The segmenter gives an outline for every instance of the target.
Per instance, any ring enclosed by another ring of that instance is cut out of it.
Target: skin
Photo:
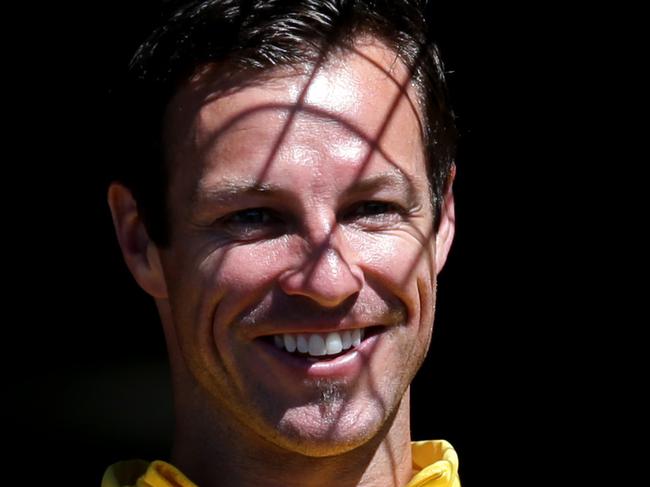
[[[148,238],[129,189],[113,182],[107,194],[116,230],[127,265],[142,288],[155,298],[166,336],[171,361],[177,423],[172,462],[199,485],[364,486],[405,485],[411,477],[408,387],[428,350],[433,324],[437,273],[442,269],[454,234],[453,199],[449,183],[438,232],[433,233],[433,216],[420,130],[421,118],[406,67],[379,41],[365,40],[350,51],[307,73],[283,71],[235,89],[226,89],[213,67],[206,67],[181,88],[169,105],[166,124],[167,155],[172,168],[169,194],[171,245],[161,249]],[[339,330],[382,324],[372,350],[356,357],[356,367],[317,378],[283,364],[262,344],[270,335],[285,332]]]

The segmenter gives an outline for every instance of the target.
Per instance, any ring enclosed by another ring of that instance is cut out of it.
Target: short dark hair
[[[116,134],[118,153],[113,157],[111,179],[120,181],[132,190],[149,236],[159,247],[169,244],[169,230],[167,201],[168,173],[162,136],[166,108],[178,88],[202,65],[218,62],[227,64],[229,70],[261,72],[280,67],[310,64],[335,49],[351,47],[356,39],[365,35],[376,38],[394,51],[411,72],[425,119],[423,123],[423,135],[437,228],[442,198],[455,160],[457,135],[453,111],[449,106],[444,68],[424,15],[424,0],[206,0],[182,1],[168,0],[169,15],[139,47],[115,92]]]

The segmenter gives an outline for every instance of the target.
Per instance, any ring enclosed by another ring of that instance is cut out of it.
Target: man
[[[427,353],[433,325],[437,274],[442,269],[453,238],[454,124],[446,102],[443,72],[436,50],[428,44],[422,14],[417,1],[259,1],[214,0],[191,2],[180,9],[140,47],[131,64],[126,135],[131,145],[124,152],[125,168],[108,190],[108,200],[125,262],[141,287],[155,299],[164,329],[171,365],[177,424],[171,462],[124,462],[107,469],[102,485],[175,486],[459,486],[457,455],[444,440],[411,443],[409,423],[409,385]]]

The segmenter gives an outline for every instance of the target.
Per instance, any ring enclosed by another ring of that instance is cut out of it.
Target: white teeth
[[[327,354],[336,354],[342,352],[342,341],[341,337],[339,333],[329,333],[326,338],[325,342],[327,351]]]
[[[359,345],[364,338],[365,333],[365,329],[356,329],[339,332],[332,332],[325,334],[292,334],[274,335],[274,342],[277,347],[285,350],[291,353],[297,352],[317,357],[328,355],[335,355],[343,351]]]
[[[327,352],[325,344],[325,340],[318,334],[312,334],[309,339],[309,354],[313,356],[324,356]]]
[[[345,330],[345,331],[341,333],[342,349],[347,349],[351,347],[352,346],[352,342],[351,333],[349,330]]]
[[[309,343],[307,337],[303,334],[299,334],[297,340],[297,350],[301,353],[308,353],[309,349]]]
[[[296,349],[296,340],[294,336],[289,334],[284,334],[283,339],[284,337],[284,344],[286,348],[286,350],[290,352],[294,352]]]
[[[360,344],[361,340],[361,333],[359,329],[355,329],[351,331],[352,344],[353,346],[357,346]]]

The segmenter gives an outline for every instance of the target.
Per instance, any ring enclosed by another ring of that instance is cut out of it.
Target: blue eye
[[[404,212],[400,206],[392,203],[381,201],[364,201],[353,206],[345,215],[345,219],[368,228],[375,228],[379,229],[388,226],[402,222],[404,217]]]
[[[275,237],[283,227],[283,221],[277,213],[267,208],[248,208],[230,214],[221,219],[220,223],[224,229],[236,240],[253,240]]]
[[[251,225],[269,223],[273,218],[269,210],[262,208],[251,208],[253,209],[248,209],[237,212],[231,215],[227,218],[227,222],[231,224],[238,224]]]
[[[353,215],[361,216],[364,215],[378,215],[396,211],[395,207],[389,203],[377,201],[369,201],[361,204],[356,207],[353,211]]]

